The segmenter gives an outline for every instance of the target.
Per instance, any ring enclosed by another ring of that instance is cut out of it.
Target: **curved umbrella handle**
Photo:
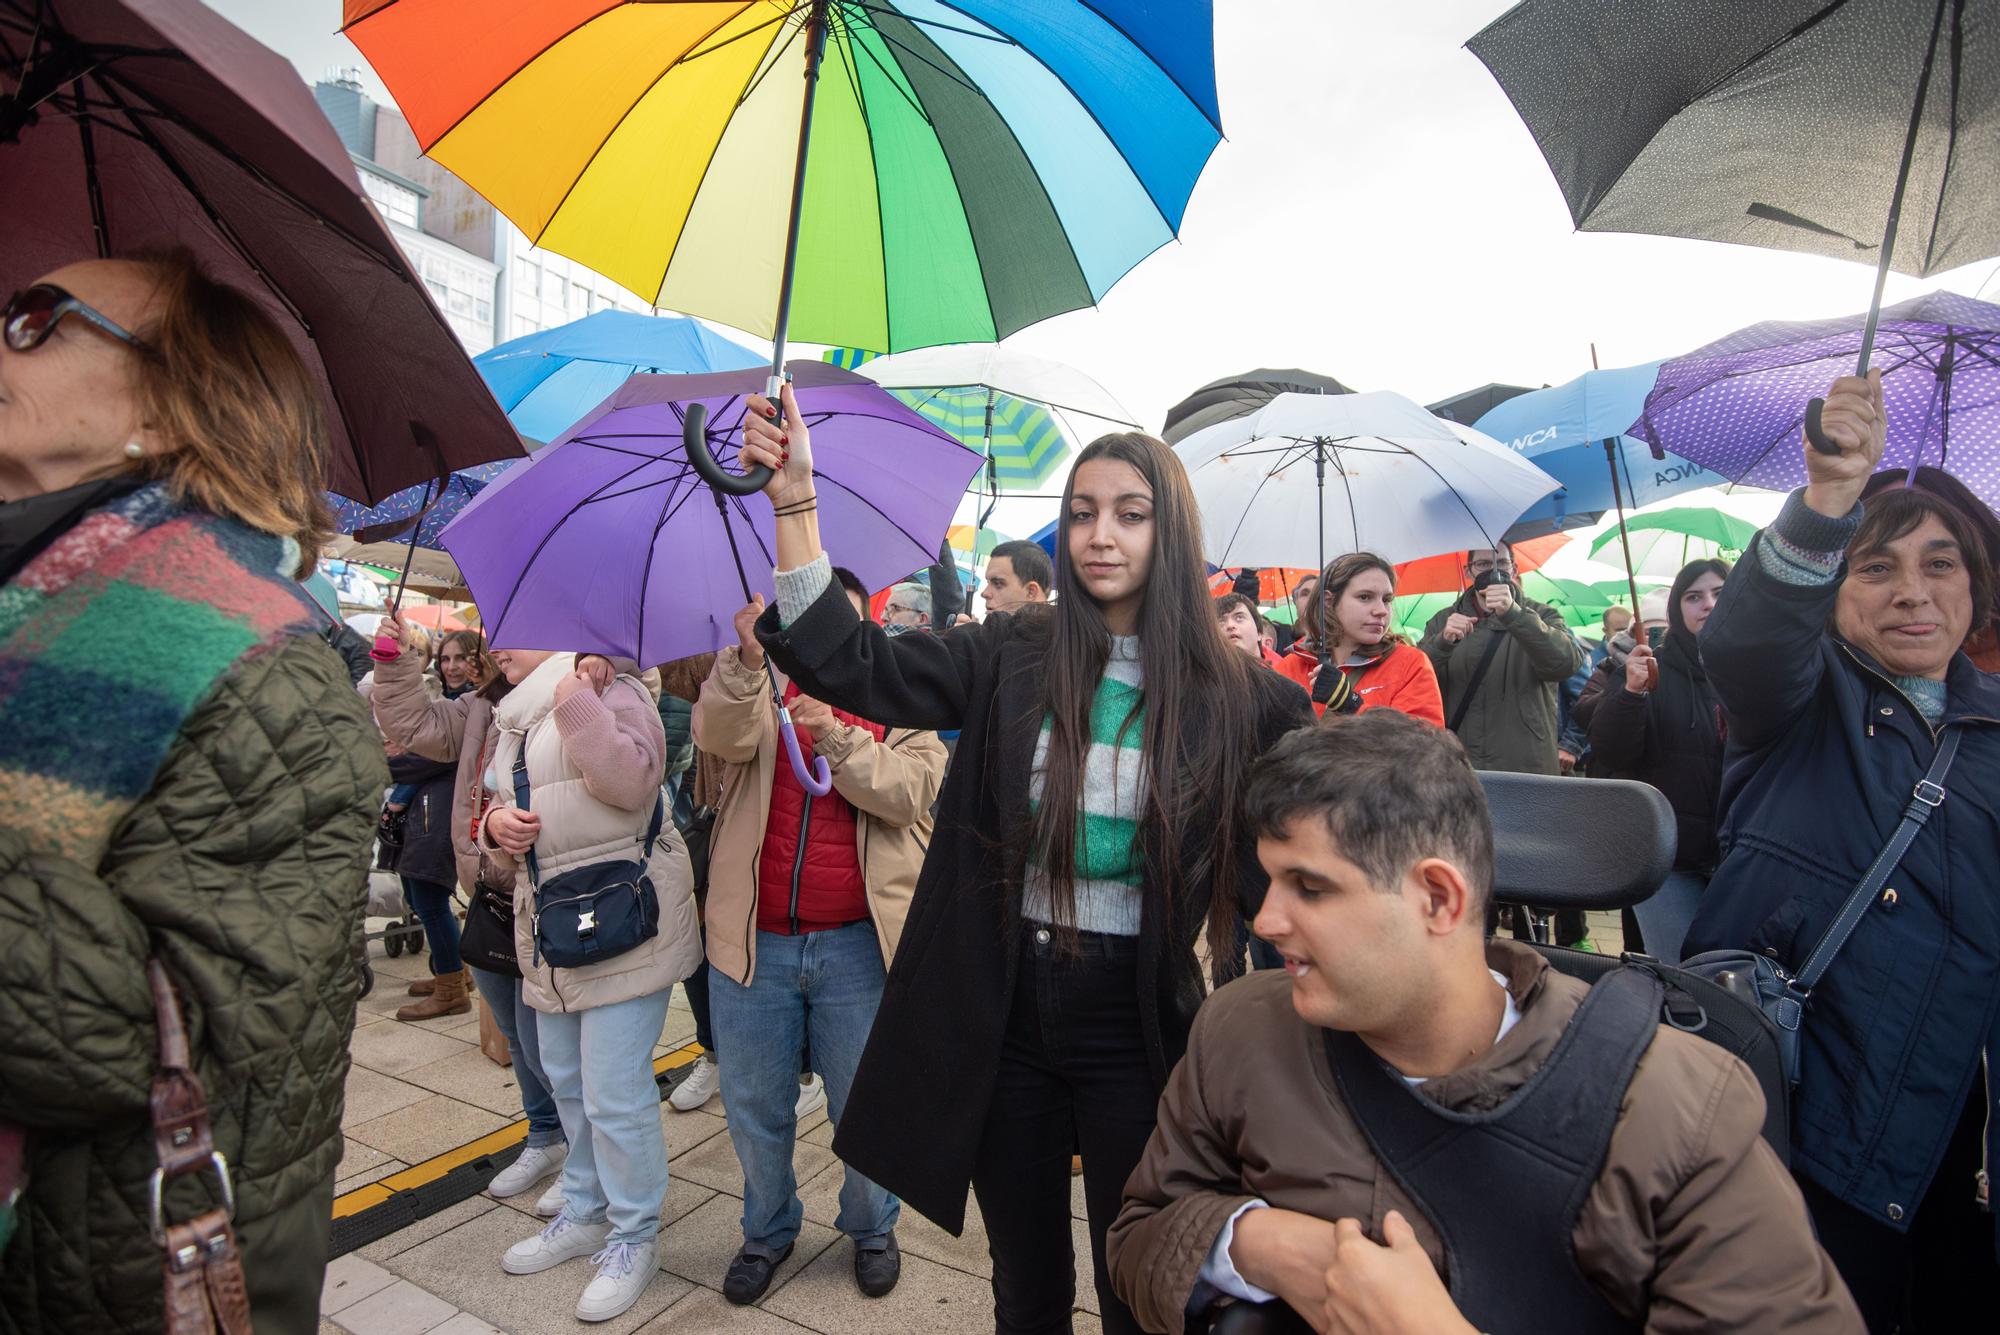
[[[832,788],[828,764],[823,756],[815,756],[812,768],[808,769],[798,742],[794,724],[788,710],[780,705],[779,714],[781,736],[795,776],[803,787],[814,796],[825,796]]]
[[[1825,400],[1815,396],[1807,406],[1804,418],[1804,429],[1807,440],[1815,450],[1824,455],[1837,456],[1842,452],[1840,446],[1824,433],[1821,421]]]
[[[686,456],[697,475],[712,488],[721,493],[737,496],[746,496],[762,491],[772,478],[772,469],[762,465],[756,465],[740,473],[733,473],[723,468],[714,458],[707,445],[706,436],[707,411],[705,404],[697,401],[689,404],[684,424],[684,447]]]

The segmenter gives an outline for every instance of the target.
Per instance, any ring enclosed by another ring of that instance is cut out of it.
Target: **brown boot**
[[[395,1017],[401,1021],[417,1021],[469,1013],[471,1008],[464,971],[436,976],[431,994],[399,1009]]]
[[[435,986],[435,977],[426,977],[409,982],[406,994],[415,997],[427,997],[433,994]]]

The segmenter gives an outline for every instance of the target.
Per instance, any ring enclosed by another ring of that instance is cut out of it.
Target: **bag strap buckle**
[[[1927,777],[1917,783],[1913,791],[1913,798],[1934,809],[1942,804],[1947,795],[1945,787]]]

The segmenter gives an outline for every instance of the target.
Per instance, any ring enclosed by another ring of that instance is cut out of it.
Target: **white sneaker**
[[[558,1177],[535,1203],[533,1210],[536,1215],[545,1218],[553,1218],[560,1215],[565,1204],[562,1179]]]
[[[676,1112],[689,1112],[701,1108],[713,1098],[719,1089],[719,1066],[713,1054],[703,1053],[697,1059],[685,1077],[675,1086],[668,1099],[669,1106]]]
[[[656,1243],[650,1241],[642,1243],[611,1243],[591,1258],[598,1272],[583,1293],[575,1309],[577,1320],[588,1322],[606,1321],[623,1314],[635,1303],[656,1272]]]
[[[552,1173],[559,1172],[567,1158],[567,1145],[558,1143],[553,1145],[525,1148],[517,1159],[490,1182],[488,1191],[494,1198],[505,1198],[521,1194],[537,1184]]]
[[[823,1081],[817,1073],[811,1073],[809,1080],[801,1082],[796,1107],[796,1119],[801,1122],[826,1106],[827,1099]]]
[[[502,1258],[502,1268],[507,1274],[522,1275],[541,1273],[573,1258],[588,1255],[601,1249],[609,1232],[609,1223],[605,1221],[589,1224],[575,1223],[566,1215],[560,1215],[537,1234],[512,1246]]]

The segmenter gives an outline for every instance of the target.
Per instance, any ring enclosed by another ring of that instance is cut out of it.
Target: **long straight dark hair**
[[[1256,749],[1249,659],[1218,635],[1201,547],[1200,515],[1184,466],[1170,446],[1142,432],[1103,436],[1079,452],[1065,489],[1056,542],[1056,589],[1045,675],[1045,700],[1050,729],[1040,800],[1030,824],[1030,845],[1049,885],[1054,926],[1066,948],[1075,941],[1075,875],[1092,701],[1111,655],[1111,635],[1101,608],[1082,586],[1069,555],[1075,472],[1093,459],[1126,462],[1144,478],[1152,493],[1154,544],[1138,624],[1143,679],[1145,784],[1139,826],[1160,836],[1143,842],[1146,887],[1161,896],[1163,920],[1171,927],[1176,896],[1187,886],[1209,885],[1208,932],[1214,959],[1233,958],[1237,913],[1234,857],[1238,841],[1235,801]],[[1197,816],[1214,820],[1193,863],[1181,865],[1180,852]]]

